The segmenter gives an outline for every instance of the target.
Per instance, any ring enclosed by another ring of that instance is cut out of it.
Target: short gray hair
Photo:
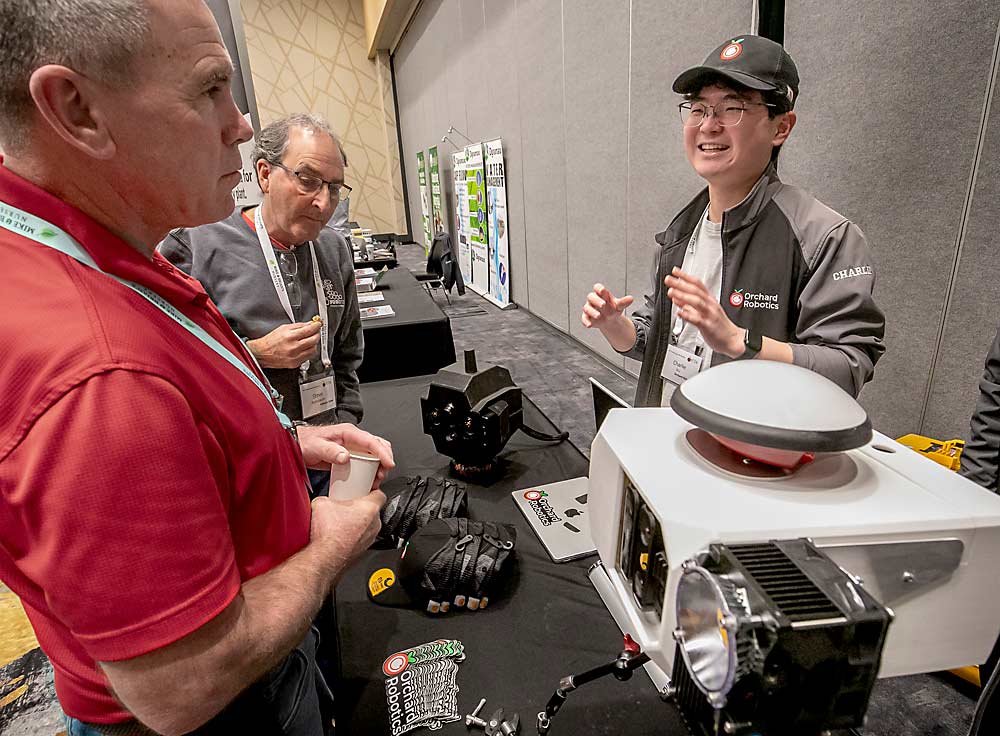
[[[146,0],[0,0],[0,112],[0,141],[10,152],[24,147],[33,106],[28,84],[33,71],[46,64],[62,65],[93,78],[119,83],[130,79],[134,59],[149,35],[150,20]]]
[[[326,133],[333,141],[340,151],[345,168],[347,164],[347,157],[340,139],[334,132],[327,121],[318,115],[307,113],[294,113],[285,116],[265,126],[255,138],[255,144],[252,155],[253,164],[256,168],[257,161],[264,160],[272,164],[280,163],[284,156],[287,149],[290,131],[297,128],[307,130]]]

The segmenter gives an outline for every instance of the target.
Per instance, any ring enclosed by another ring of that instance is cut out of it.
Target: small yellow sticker
[[[395,583],[395,574],[390,568],[381,568],[371,574],[368,585],[372,596],[377,596],[385,591]]]
[[[641,570],[646,571],[648,566],[648,557],[649,557],[648,553],[642,553],[639,558],[639,562]]]

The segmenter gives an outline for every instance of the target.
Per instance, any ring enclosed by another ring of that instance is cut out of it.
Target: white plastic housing
[[[718,470],[694,452],[684,436],[693,426],[667,408],[612,409],[592,445],[589,484],[591,534],[627,620],[618,622],[668,675],[674,655],[674,598],[682,562],[714,543],[746,543],[809,536],[843,569],[863,579],[867,591],[894,611],[879,673],[883,677],[942,670],[986,661],[1000,627],[1000,507],[1000,498],[932,461],[876,432],[871,443],[855,450],[822,456],[786,479],[753,481]],[[661,523],[669,570],[662,619],[639,608],[617,565],[625,473]],[[894,541],[953,539],[961,539],[964,549],[960,565],[951,576],[891,602],[883,599],[874,572],[855,550],[835,546]]]

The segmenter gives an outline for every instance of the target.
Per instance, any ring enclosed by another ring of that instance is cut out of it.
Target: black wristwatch
[[[754,359],[760,352],[762,348],[762,335],[746,328],[744,339],[744,352],[736,360],[747,360]]]

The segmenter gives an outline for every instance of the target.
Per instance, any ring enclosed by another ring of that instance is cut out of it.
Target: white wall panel
[[[532,312],[564,331],[568,331],[568,289],[566,157],[563,74],[562,4],[549,0],[517,0],[519,32],[515,54],[520,91],[521,126],[523,153],[524,222],[527,253],[528,300]]]
[[[580,311],[586,296],[595,282],[602,282],[619,295],[624,294],[626,257],[626,207],[628,148],[629,7],[627,3],[607,3],[600,0],[580,0],[564,4],[564,42],[566,110],[566,173],[569,303],[568,307],[569,333],[620,366],[623,360],[607,343],[598,331],[585,328],[580,321]]]
[[[889,13],[884,5],[861,0],[833,3],[822,0],[801,0],[787,4],[786,44],[798,66],[802,80],[798,124],[782,157],[781,176],[800,185],[861,226],[875,251],[878,302],[887,315],[887,353],[878,364],[874,380],[861,395],[878,429],[895,436],[920,430],[920,416],[957,243],[958,230],[966,198],[996,30],[996,3],[962,0],[945,4],[897,3]]]

